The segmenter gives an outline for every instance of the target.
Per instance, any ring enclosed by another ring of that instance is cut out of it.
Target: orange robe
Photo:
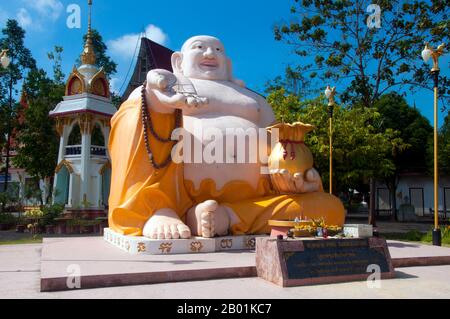
[[[313,193],[302,194],[276,195],[271,189],[267,176],[261,178],[256,190],[244,181],[231,181],[218,191],[212,179],[203,180],[199,189],[195,189],[193,182],[183,179],[183,166],[172,162],[166,167],[160,170],[154,170],[149,161],[145,146],[141,120],[140,97],[125,102],[111,120],[111,130],[109,144],[112,168],[111,187],[109,202],[109,227],[120,234],[139,236],[146,222],[156,210],[163,208],[172,208],[183,221],[188,208],[208,199],[214,199],[232,209],[241,221],[231,227],[232,234],[249,234],[268,233],[270,229],[266,222],[270,219],[291,219],[299,215],[302,207],[304,216],[315,218],[324,217],[328,225],[343,225],[345,217],[344,208],[339,199],[322,191]],[[170,136],[175,124],[174,115],[154,112],[150,110],[153,125],[157,133],[164,138]],[[157,163],[161,163],[171,151],[173,143],[160,143],[149,133],[149,142]]]
[[[109,142],[109,148],[112,170],[109,203],[109,227],[121,234],[138,236],[142,235],[143,226],[156,210],[163,208],[172,208],[182,219],[186,211],[194,204],[186,193],[183,181],[183,169],[182,165],[171,162],[168,166],[160,170],[154,170],[149,161],[145,146],[141,118],[141,98],[125,101],[111,120],[111,130]],[[169,137],[175,125],[175,114],[166,114],[150,111],[152,122],[156,132],[161,136]],[[160,143],[148,132],[150,145],[156,162],[161,163],[170,153],[174,143]]]

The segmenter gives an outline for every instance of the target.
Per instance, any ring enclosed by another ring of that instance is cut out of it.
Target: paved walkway
[[[282,288],[257,278],[230,279],[133,286],[44,293],[39,292],[41,244],[28,244],[26,245],[8,245],[0,246],[0,298],[143,298],[224,298],[258,299],[267,298],[407,298],[450,298],[450,266],[409,267],[396,269],[396,279],[382,280],[380,288],[369,288],[366,282],[354,282],[302,287]],[[399,244],[397,249],[404,249],[409,246],[403,246]]]

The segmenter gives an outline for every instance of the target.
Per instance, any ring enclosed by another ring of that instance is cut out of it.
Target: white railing
[[[95,156],[106,157],[106,148],[107,147],[103,146],[92,145],[90,149],[90,152],[91,156]]]
[[[65,156],[73,157],[77,157],[81,156],[82,150],[82,145],[71,145],[65,147]],[[107,147],[103,146],[92,145],[90,148],[90,155],[93,156],[102,157],[106,157],[107,155],[106,148]]]
[[[79,156],[81,155],[81,151],[82,147],[81,145],[70,145],[65,147],[65,155],[68,156]]]

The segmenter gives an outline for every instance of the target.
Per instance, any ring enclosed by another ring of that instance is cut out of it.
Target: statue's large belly
[[[249,183],[255,190],[261,177],[260,170],[260,161],[258,151],[258,127],[252,122],[246,119],[235,116],[210,115],[200,117],[184,116],[184,128],[192,135],[191,156],[185,157],[184,170],[184,176],[186,180],[191,181],[196,189],[199,189],[202,181],[210,180],[214,181],[216,190],[219,191],[225,187],[228,183],[237,181]]]

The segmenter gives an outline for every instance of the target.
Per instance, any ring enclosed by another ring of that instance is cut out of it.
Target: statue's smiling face
[[[220,40],[216,38],[207,36],[198,36],[190,39],[183,45],[182,51],[182,60],[181,65],[182,73],[187,77],[211,80],[229,80],[228,68],[227,63],[227,58],[225,54],[224,47]]]

